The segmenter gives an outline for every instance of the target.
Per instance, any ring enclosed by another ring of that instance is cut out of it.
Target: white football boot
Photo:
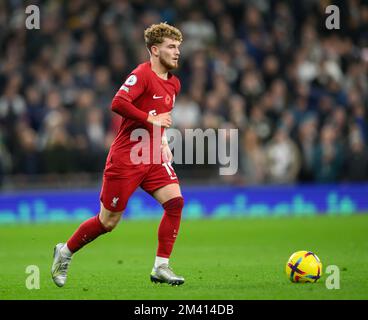
[[[53,258],[54,258],[51,270],[52,278],[55,284],[59,287],[60,287],[64,286],[67,278],[67,273],[69,265],[71,261],[71,256],[69,257],[62,255],[60,251],[61,249],[64,245],[64,243],[60,243],[55,246]]]
[[[151,281],[157,283],[167,283],[173,285],[179,285],[183,284],[185,280],[182,276],[177,276],[173,271],[168,265],[169,264],[162,264],[156,268],[154,268],[150,276]]]

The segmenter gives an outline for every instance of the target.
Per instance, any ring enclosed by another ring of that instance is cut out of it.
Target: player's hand
[[[164,162],[164,163],[171,162],[172,162],[173,158],[173,155],[170,148],[168,144],[164,144],[160,146],[162,147],[161,148],[162,158]]]
[[[172,122],[170,112],[166,112],[168,113],[163,113],[156,115],[149,115],[147,119],[148,122],[152,124],[157,126],[161,126],[165,128],[169,128],[171,126]]]

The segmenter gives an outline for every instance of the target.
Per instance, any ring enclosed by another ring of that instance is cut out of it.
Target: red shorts
[[[174,183],[179,183],[178,178],[171,164],[165,163],[161,164],[124,165],[119,168],[106,167],[104,172],[102,189],[100,195],[100,199],[106,209],[113,212],[118,212],[124,210],[130,197],[139,186],[148,193],[151,194],[158,189],[164,186]]]

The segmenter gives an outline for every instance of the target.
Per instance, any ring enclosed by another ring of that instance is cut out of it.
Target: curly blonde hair
[[[153,24],[144,31],[144,35],[145,43],[149,51],[151,52],[151,48],[153,45],[163,43],[165,37],[166,38],[167,38],[182,42],[183,39],[182,34],[179,29],[176,28],[164,22],[165,23]]]

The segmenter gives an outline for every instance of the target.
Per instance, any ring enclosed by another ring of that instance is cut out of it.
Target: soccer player
[[[83,222],[66,243],[58,243],[54,249],[54,258],[52,266],[52,278],[57,286],[62,287],[66,281],[68,268],[73,254],[102,234],[112,231],[117,225],[130,197],[139,186],[153,197],[162,205],[164,212],[158,230],[158,245],[156,257],[150,277],[152,282],[167,283],[173,285],[179,285],[184,283],[184,278],[175,274],[168,264],[179,229],[184,201],[176,174],[171,164],[172,156],[164,130],[172,125],[170,113],[176,98],[180,90],[180,81],[169,71],[178,67],[178,61],[180,54],[179,47],[182,41],[182,34],[178,29],[165,23],[152,25],[144,31],[145,43],[150,55],[150,60],[139,65],[133,70],[112,100],[111,109],[122,116],[121,125],[117,135],[111,146],[106,162],[100,198],[101,205],[99,214]],[[149,139],[145,141],[130,137],[135,129],[146,130],[149,134]],[[138,148],[142,154],[148,150],[150,159],[137,164],[135,155]],[[154,144],[154,130],[159,132],[159,144]],[[158,161],[154,161],[155,151],[159,156]]]

